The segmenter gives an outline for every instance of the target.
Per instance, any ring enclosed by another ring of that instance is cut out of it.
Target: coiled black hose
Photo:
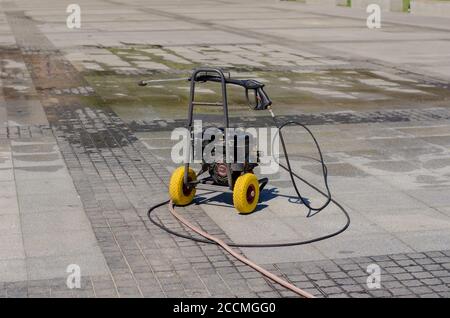
[[[321,149],[314,135],[308,127],[296,121],[288,121],[279,125],[271,109],[269,108],[271,114],[279,133],[282,147],[286,161],[286,166],[278,162],[280,166],[289,173],[292,184],[300,200],[309,210],[307,217],[315,215],[324,209],[332,202],[340,209],[346,218],[346,224],[338,230],[329,234],[307,240],[281,243],[265,244],[251,244],[227,242],[225,243],[231,247],[246,248],[258,248],[281,247],[304,245],[313,243],[328,239],[338,235],[345,231],[350,226],[350,217],[345,208],[332,198],[328,183],[328,171],[324,161]],[[298,125],[305,129],[311,136],[315,144],[319,154],[323,175],[326,192],[321,190],[294,172],[292,170],[290,163],[288,154],[282,132],[282,129],[289,125]],[[326,202],[321,207],[312,207],[307,200],[303,198],[296,184],[295,178],[303,182],[327,198]],[[155,205],[150,208],[147,213],[148,217],[152,223],[167,232],[175,236],[203,243],[212,244],[217,244],[216,242],[183,234],[170,229],[163,224],[158,222],[153,218],[152,213],[158,208],[169,203],[170,200],[166,200]],[[316,213],[311,214],[312,210]]]

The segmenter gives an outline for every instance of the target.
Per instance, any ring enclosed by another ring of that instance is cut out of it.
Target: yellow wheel
[[[169,194],[174,204],[182,206],[191,203],[195,195],[196,190],[194,187],[190,188],[184,185],[184,175],[185,167],[183,166],[176,169],[173,173],[170,180],[169,189]],[[189,167],[188,176],[188,181],[196,181],[196,175],[194,171]]]
[[[255,209],[259,199],[259,185],[258,181],[256,177],[253,173],[247,173],[238,177],[234,186],[233,193],[233,202],[236,209],[241,213],[245,214],[253,212]]]

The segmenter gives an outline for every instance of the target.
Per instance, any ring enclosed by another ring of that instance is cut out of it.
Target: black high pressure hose
[[[296,121],[288,121],[279,125],[270,107],[269,110],[277,128],[280,136],[281,143],[286,161],[286,166],[278,162],[281,167],[288,172],[294,188],[298,197],[301,201],[309,210],[307,217],[310,217],[315,215],[324,209],[332,202],[342,211],[346,218],[346,222],[344,226],[338,230],[329,234],[311,239],[307,240],[282,243],[264,244],[246,244],[227,242],[226,244],[232,247],[245,248],[257,248],[280,247],[285,247],[309,244],[331,238],[340,234],[346,230],[350,224],[350,217],[347,211],[336,201],[332,198],[328,183],[328,173],[320,147],[314,135],[308,127]],[[298,125],[305,129],[311,136],[317,148],[319,155],[322,168],[326,192],[321,190],[294,172],[292,170],[289,159],[287,150],[283,136],[282,131],[283,128],[289,125]],[[321,207],[312,207],[307,200],[303,198],[296,184],[295,178],[303,182],[327,198],[327,200]],[[210,244],[217,244],[216,242],[183,234],[175,231],[158,222],[152,217],[152,213],[158,208],[169,203],[171,200],[166,200],[151,207],[148,211],[147,215],[152,223],[165,231],[173,235],[198,242]],[[312,215],[311,211],[316,211]]]

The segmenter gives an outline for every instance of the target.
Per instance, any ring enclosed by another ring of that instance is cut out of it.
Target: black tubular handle
[[[272,102],[266,93],[263,88],[264,84],[258,81],[250,79],[248,80],[242,80],[229,78],[225,78],[226,83],[241,86],[245,88],[246,93],[246,97],[249,104],[254,110],[263,110],[268,108],[272,103]],[[210,81],[217,82],[221,82],[221,77],[214,75],[202,74],[195,78],[196,81],[205,82]],[[255,104],[252,104],[250,101],[248,90],[254,90],[255,96]]]

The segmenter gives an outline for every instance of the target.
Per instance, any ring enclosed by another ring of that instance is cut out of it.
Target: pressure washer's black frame
[[[248,100],[248,90],[251,89],[255,90],[255,97],[257,101],[255,109],[264,109],[271,105],[271,101],[267,96],[262,89],[264,85],[256,81],[250,80],[237,80],[225,77],[224,72],[218,68],[199,68],[194,70],[190,79],[190,92],[187,127],[190,138],[193,138],[193,116],[194,106],[198,105],[205,106],[212,106],[223,107],[224,125],[224,130],[229,128],[228,100],[227,97],[227,83],[241,86],[246,89],[246,95]],[[204,178],[200,180],[193,181],[189,181],[188,173],[189,169],[190,151],[193,146],[192,139],[191,140],[186,159],[183,184],[188,187],[192,187],[223,192],[232,192],[234,187],[231,167],[231,163],[225,163],[227,166],[227,171],[228,187],[220,185],[205,183],[210,178]],[[197,82],[207,82],[208,80],[221,83],[222,102],[195,102],[195,87]],[[258,179],[260,186],[261,191],[268,182],[268,178]],[[257,93],[261,94],[260,91],[264,97],[258,99]],[[203,169],[196,175],[198,176],[205,172]]]

